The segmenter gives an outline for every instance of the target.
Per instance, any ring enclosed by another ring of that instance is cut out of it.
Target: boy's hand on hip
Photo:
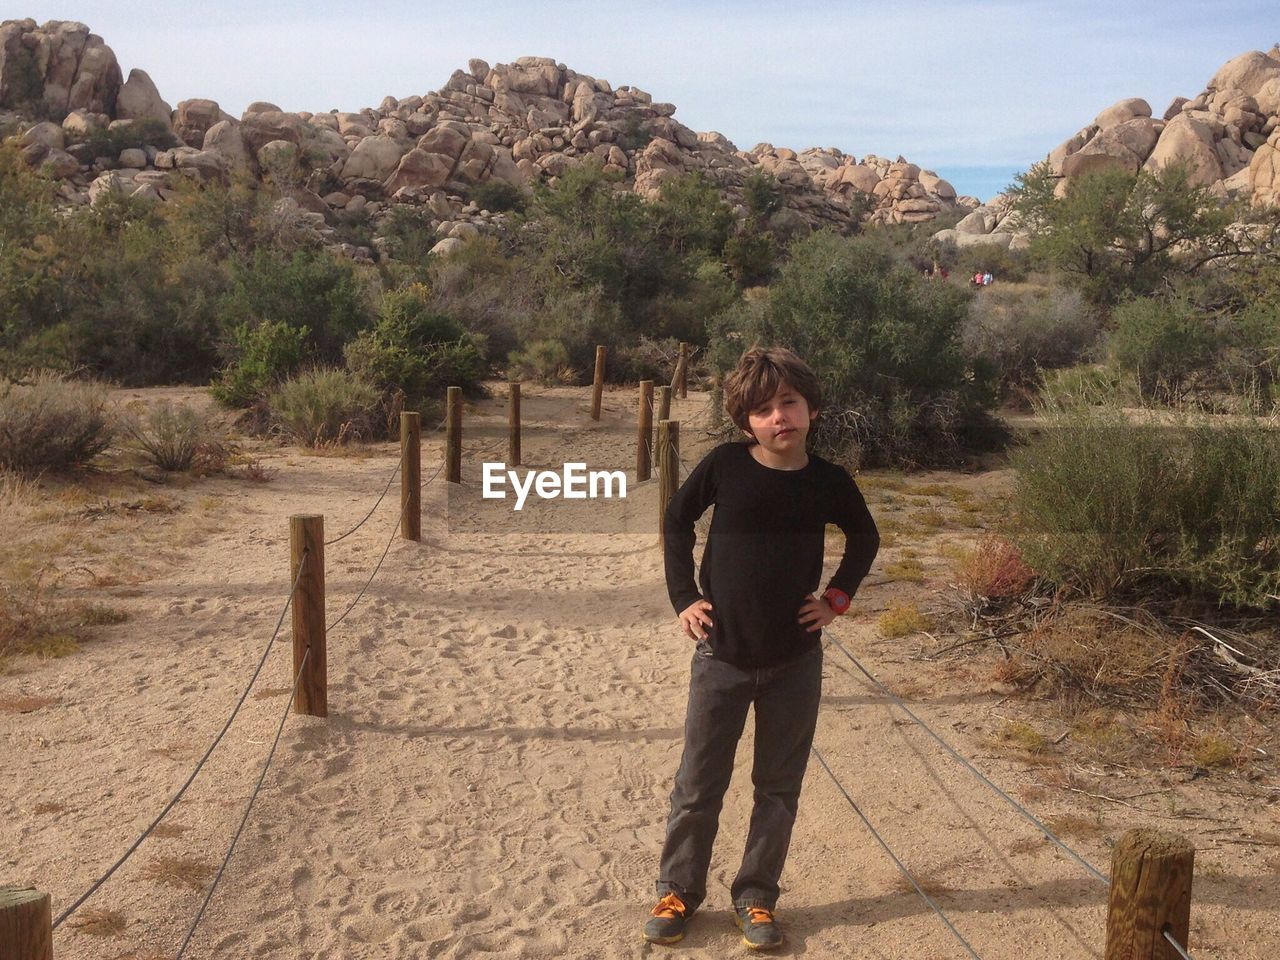
[[[835,620],[837,615],[824,599],[818,598],[810,594],[800,609],[799,623],[807,626],[808,633],[820,630]]]
[[[699,640],[706,638],[705,628],[709,628],[713,625],[708,613],[713,609],[711,603],[704,599],[696,601],[679,614],[679,619],[683,630],[690,639]]]

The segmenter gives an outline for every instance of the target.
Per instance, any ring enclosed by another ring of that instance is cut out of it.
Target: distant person
[[[971,284],[976,287],[982,287],[982,276],[983,276],[981,272],[976,272],[971,279]]]
[[[982,286],[989,286],[993,281],[993,277],[990,271],[986,271],[982,276]]]
[[[743,861],[730,890],[735,919],[747,948],[772,949],[784,942],[774,914],[820,703],[823,655],[820,630],[846,611],[879,550],[878,531],[854,480],[844,469],[806,451],[806,438],[822,403],[821,387],[813,370],[789,350],[775,348],[747,350],[724,383],[725,409],[748,439],[719,445],[702,460],[673,497],[663,521],[667,591],[684,632],[694,642],[682,755],[675,779],[656,886],[660,898],[643,930],[644,939],[655,944],[676,944],[707,894],[707,876],[724,796],[733,772],[735,753],[750,708],[755,709],[754,803]],[[842,559],[823,594],[819,595],[826,524],[835,523],[846,536]],[[715,505],[698,579],[694,567],[695,521]]]

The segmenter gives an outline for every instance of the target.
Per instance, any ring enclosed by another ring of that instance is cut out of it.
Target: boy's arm
[[[875,523],[853,478],[841,470],[840,475],[840,491],[832,498],[833,512],[831,519],[845,534],[845,550],[841,561],[827,587],[833,587],[853,598],[859,585],[869,571],[878,551],[880,539]]]
[[[677,615],[702,598],[695,577],[693,553],[696,538],[694,524],[715,500],[717,477],[715,466],[719,447],[701,461],[673,496],[663,519],[664,557],[665,573],[669,597]]]

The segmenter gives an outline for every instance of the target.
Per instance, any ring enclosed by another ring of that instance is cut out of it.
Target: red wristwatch
[[[846,593],[834,587],[829,587],[823,595],[823,598],[834,612],[838,615],[842,615],[847,612],[851,603],[851,597]]]

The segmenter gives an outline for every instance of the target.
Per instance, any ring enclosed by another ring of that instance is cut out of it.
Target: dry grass
[[[255,691],[253,695],[253,699],[260,700],[275,698],[286,695],[292,692],[293,687],[281,687],[263,688]]]
[[[1048,749],[1049,743],[1045,736],[1028,723],[1021,721],[1006,720],[995,732],[990,739],[989,746],[1012,751],[1016,754],[1035,756],[1043,755]]]
[[[890,639],[906,636],[932,627],[932,621],[922,613],[915,603],[894,605],[879,617],[878,626],[883,636]]]
[[[913,871],[913,875],[920,888],[931,897],[943,896],[952,893],[954,889],[938,878],[926,872],[919,872]],[[904,874],[899,873],[890,884],[890,889],[894,892],[901,894],[917,895],[916,886],[911,883]]]
[[[957,584],[967,607],[984,606],[990,602],[1002,602],[1024,595],[1035,581],[1035,573],[1023,560],[1018,550],[1005,539],[989,536],[981,539],[970,549],[962,548],[954,552],[953,569]]]
[[[1235,765],[1239,759],[1240,751],[1235,742],[1217,733],[1210,733],[1198,737],[1191,749],[1191,755],[1197,766],[1207,769]]]
[[[885,575],[896,580],[908,582],[923,582],[925,578],[922,565],[918,560],[911,558],[906,558],[899,561],[886,563],[882,568]]]
[[[863,492],[874,491],[902,491],[908,487],[909,483],[903,475],[894,473],[877,473],[859,472],[856,477],[856,483]]]
[[[920,527],[927,530],[940,528],[946,524],[946,517],[938,510],[933,508],[916,511],[912,516],[913,522]]]
[[[1087,817],[1072,813],[1063,813],[1046,818],[1044,822],[1051,832],[1063,838],[1097,839],[1105,835],[1107,827],[1100,816]]]
[[[156,826],[152,832],[153,836],[164,839],[169,839],[181,837],[190,831],[190,828],[184,825],[162,822]]]
[[[48,815],[66,812],[70,809],[66,804],[55,801],[42,801],[33,805],[32,812],[35,815]]]
[[[71,921],[71,925],[83,933],[97,937],[113,937],[122,935],[128,925],[124,914],[118,911],[95,908],[87,908],[77,914],[75,919]]]
[[[199,891],[214,873],[213,868],[206,863],[190,856],[161,856],[155,858],[143,867],[140,875],[144,879],[169,886],[182,887]]]

